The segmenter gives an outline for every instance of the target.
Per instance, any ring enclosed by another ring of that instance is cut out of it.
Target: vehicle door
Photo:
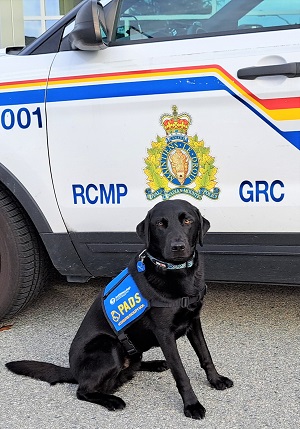
[[[106,49],[95,51],[70,50],[57,53],[51,69],[47,99],[49,151],[54,184],[59,205],[68,229],[74,233],[85,233],[85,243],[95,243],[95,232],[131,232],[149,209],[160,200],[185,197],[210,219],[212,233],[299,233],[300,202],[300,97],[299,63],[300,59],[300,5],[298,0],[259,0],[203,1],[123,0],[110,3]],[[115,24],[111,25],[112,3],[116,5]]]

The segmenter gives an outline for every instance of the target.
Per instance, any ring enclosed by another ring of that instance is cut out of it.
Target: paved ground
[[[299,427],[300,402],[300,373],[299,366],[300,344],[300,288],[223,285],[210,286],[202,316],[205,334],[216,365],[220,372],[234,380],[234,388],[221,392],[210,388],[191,348],[186,340],[179,340],[179,348],[193,386],[200,401],[207,409],[207,417],[202,421],[189,420],[183,414],[182,402],[169,371],[161,374],[139,373],[132,382],[122,387],[118,393],[128,405],[124,411],[110,412],[96,405],[78,401],[75,396],[76,385],[60,385],[51,387],[45,383],[14,375],[5,370],[4,363],[10,360],[26,358],[38,359],[66,365],[69,345],[87,309],[97,293],[101,281],[94,281],[86,285],[71,285],[57,282],[42,297],[36,304],[8,323],[14,324],[10,330],[0,331],[0,429],[165,429],[184,428],[223,429],[261,429],[265,428],[280,429],[295,429]],[[144,358],[162,358],[160,350],[150,350]]]

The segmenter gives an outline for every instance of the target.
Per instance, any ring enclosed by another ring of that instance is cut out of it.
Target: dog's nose
[[[172,243],[171,246],[171,250],[175,252],[182,251],[184,251],[186,247],[184,242],[180,241],[181,242]]]

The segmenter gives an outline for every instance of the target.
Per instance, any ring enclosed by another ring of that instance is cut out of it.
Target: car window
[[[297,0],[264,0],[255,7],[247,14],[239,20],[239,28],[244,27],[244,28],[251,27],[261,27],[265,28],[272,27],[290,27],[299,26],[300,22],[300,2]]]
[[[171,1],[163,0],[122,0],[114,38],[116,43],[132,43],[139,41],[175,38],[196,37],[203,37],[216,35],[263,31],[270,29],[293,28],[298,27],[300,23],[300,0],[175,0]]]

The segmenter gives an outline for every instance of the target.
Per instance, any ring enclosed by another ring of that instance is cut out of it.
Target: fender
[[[81,282],[87,281],[91,276],[84,266],[75,249],[72,241],[68,233],[53,233],[53,232],[46,218],[38,205],[31,195],[18,179],[4,165],[0,163],[0,182],[7,188],[20,204],[32,222],[38,234],[42,240],[53,265],[62,275],[66,275],[68,280]]]
[[[52,230],[47,220],[39,207],[35,201],[30,194],[22,184],[4,165],[0,163],[0,180],[6,187],[15,197],[19,202],[26,212],[35,226],[39,234],[44,233],[51,233]]]

